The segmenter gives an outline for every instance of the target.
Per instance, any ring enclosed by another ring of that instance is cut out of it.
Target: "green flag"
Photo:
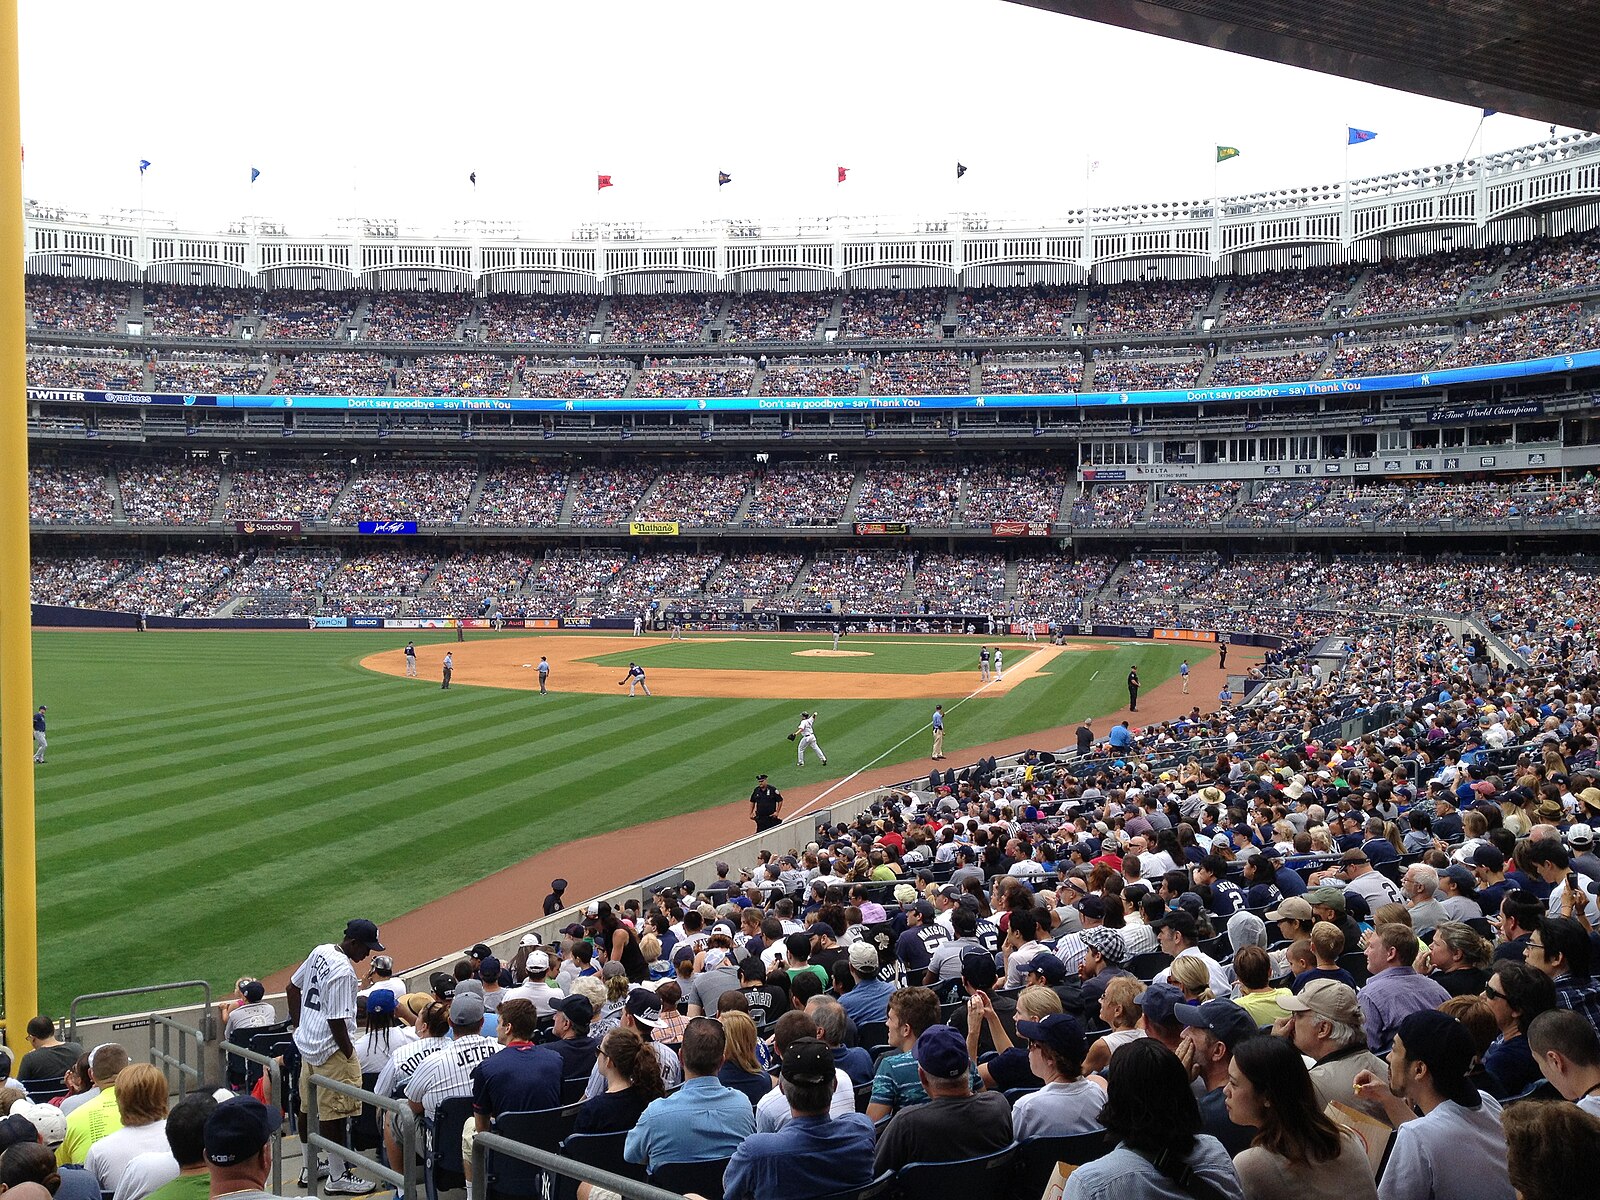
[[[1216,147],[1216,162],[1220,163],[1227,160],[1240,156],[1240,150],[1236,147],[1220,145]]]

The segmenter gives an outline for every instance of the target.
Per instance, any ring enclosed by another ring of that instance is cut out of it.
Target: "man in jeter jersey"
[[[364,960],[374,951],[384,951],[374,922],[360,918],[348,921],[342,942],[317,946],[293,976],[285,991],[294,1042],[302,1057],[300,1105],[304,1118],[311,1116],[310,1083],[313,1072],[359,1088],[363,1079],[351,1036],[359,986],[353,964]],[[344,1140],[348,1119],[359,1114],[361,1102],[325,1087],[317,1092],[315,1113],[321,1135],[339,1143]],[[331,1153],[327,1168],[331,1174],[323,1190],[331,1194],[364,1195],[374,1191],[376,1185],[353,1174],[342,1157]],[[310,1160],[302,1174],[301,1186],[310,1185]]]

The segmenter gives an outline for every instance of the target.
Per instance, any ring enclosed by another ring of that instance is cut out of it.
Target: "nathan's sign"
[[[641,521],[629,523],[629,536],[664,536],[675,537],[680,535],[680,523],[675,521]]]

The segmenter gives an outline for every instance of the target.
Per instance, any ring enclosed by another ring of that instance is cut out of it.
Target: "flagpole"
[[[18,17],[16,0],[0,3],[0,203],[0,398],[0,561],[0,727],[8,732],[0,746],[0,852],[3,856],[3,912],[6,1039],[17,1062],[25,1050],[25,1024],[38,1010],[37,920],[35,782],[29,730],[33,695],[31,621],[24,275],[25,231],[23,208],[19,81]],[[18,158],[9,157],[9,146],[18,146]]]

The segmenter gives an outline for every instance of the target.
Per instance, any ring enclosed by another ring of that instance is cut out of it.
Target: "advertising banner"
[[[1213,642],[1217,640],[1215,632],[1178,629],[1168,629],[1156,628],[1151,631],[1151,637],[1155,640],[1170,640],[1204,642]]]
[[[585,629],[590,628],[593,619],[589,617],[562,617],[560,620],[560,628],[567,628]]]
[[[1007,630],[1010,636],[1021,636],[1027,634],[1030,628],[1030,623],[1024,622],[1011,622]],[[1042,622],[1032,622],[1031,627],[1034,635],[1048,635],[1049,631],[1048,623]]]
[[[905,535],[909,533],[909,525],[901,522],[867,522],[869,523],[855,523],[854,530],[857,536]]]
[[[680,523],[675,521],[644,521],[629,523],[629,536],[664,536],[675,537],[680,535]]]
[[[239,520],[234,522],[236,534],[251,535],[259,534],[274,535],[298,535],[301,531],[301,522],[297,520]]]
[[[371,628],[380,629],[384,627],[385,619],[381,617],[371,616],[357,616],[349,619],[349,627],[354,628]]]
[[[991,522],[992,537],[1050,536],[1050,523],[1012,520]]]
[[[414,535],[418,532],[417,521],[364,521],[358,522],[358,532],[363,535]]]
[[[347,619],[343,617],[325,617],[319,616],[310,618],[314,628],[345,628],[347,624]]]

